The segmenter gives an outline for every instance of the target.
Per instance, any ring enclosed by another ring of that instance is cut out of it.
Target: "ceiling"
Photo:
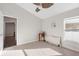
[[[74,9],[79,7],[79,4],[77,3],[54,3],[54,5],[49,8],[45,9],[40,7],[41,10],[38,12],[35,11],[35,9],[39,6],[37,6],[32,3],[20,3],[16,4],[18,5],[26,10],[32,14],[42,19],[44,19],[48,18],[52,16],[54,16],[61,13]]]
[[[79,3],[53,3],[55,4],[50,7],[45,9],[40,7],[41,10],[38,12],[35,11],[35,9],[39,6],[37,6],[32,3],[15,3],[17,4],[13,3],[14,4],[6,3],[2,3],[4,4],[0,4],[0,10],[4,11],[2,12],[6,14],[9,12],[13,14],[14,15],[16,15],[16,11],[18,14],[19,12],[23,14],[26,13],[22,11],[28,11],[26,12],[30,13],[35,16],[41,19],[46,19],[53,16],[57,15],[64,12],[69,11],[73,9],[79,8]],[[7,12],[6,13],[6,11],[7,11]]]

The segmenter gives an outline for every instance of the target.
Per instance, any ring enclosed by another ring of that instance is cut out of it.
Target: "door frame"
[[[6,17],[15,18],[16,19],[15,26],[15,34],[16,46],[17,44],[17,19],[19,18],[12,16],[4,15],[3,18],[3,48],[4,50],[4,45],[5,33],[5,21],[4,17]]]

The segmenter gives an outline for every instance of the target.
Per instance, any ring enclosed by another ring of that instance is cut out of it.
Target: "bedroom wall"
[[[43,20],[43,24],[42,28],[43,26],[43,31],[47,32],[46,33],[46,39],[47,41],[57,45],[59,44],[59,38],[53,37],[54,36],[61,36],[64,41],[64,19],[67,18],[77,16],[79,16],[79,8],[75,8],[77,9],[70,10],[61,14],[51,17],[45,20]],[[51,26],[52,23],[56,23],[56,27],[55,28]]]
[[[3,15],[1,11],[0,12],[0,49],[3,49]]]
[[[17,39],[16,37],[17,41],[17,45],[23,44],[35,41],[39,40],[38,39],[38,34],[41,30],[41,19],[40,19],[33,15],[28,12],[22,8],[18,6],[15,4],[8,4],[4,3],[6,4],[1,4],[1,11],[2,11],[4,15],[14,17],[17,19],[17,30],[16,28],[17,34],[16,33]]]

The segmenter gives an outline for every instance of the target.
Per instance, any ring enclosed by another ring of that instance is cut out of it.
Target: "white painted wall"
[[[72,32],[65,32],[63,44],[63,46],[73,50],[79,51],[79,32],[74,32],[70,31]]]
[[[0,12],[0,49],[3,49],[3,15],[1,11]]]
[[[65,21],[61,18],[59,17],[61,16],[54,16],[56,17],[52,17],[43,21],[43,31],[47,32],[46,33],[46,40],[54,44],[58,45],[59,44],[59,40],[60,38],[58,37],[63,36],[64,32],[63,34],[63,21]],[[52,25],[52,23],[56,23],[56,27],[54,28]],[[56,35],[57,37],[58,38],[55,37]]]
[[[70,11],[65,12],[61,14],[51,17],[43,21],[43,31],[45,31],[47,35],[46,40],[57,45],[59,43],[59,39],[58,39],[54,37],[53,36],[53,35],[57,36],[61,36],[62,38],[63,40],[63,45],[65,47],[73,49],[71,48],[73,47],[74,49],[73,43],[70,44],[73,45],[68,47],[68,46],[69,45],[65,44],[64,43],[68,43],[64,41],[66,40],[63,39],[64,37],[64,33],[65,35],[64,30],[64,18],[74,17],[75,16],[79,16],[79,12],[78,14],[79,10],[79,8],[75,8],[77,9],[74,9]],[[51,27],[52,22],[53,23],[56,23],[57,27],[56,25],[56,28]],[[75,47],[79,47],[78,45]]]
[[[16,32],[17,30],[17,36],[16,34],[17,38],[16,37],[17,40],[17,45],[18,45],[30,42],[37,41],[38,39],[38,34],[41,30],[41,19],[38,18],[28,12],[22,8],[18,6],[15,4],[8,4],[4,3],[6,4],[1,4],[1,8],[2,6],[1,10],[5,16],[6,15],[11,16],[17,18],[17,27]]]
[[[65,40],[73,41],[79,43],[79,31],[75,32],[77,31],[71,31],[69,32],[65,31],[65,36],[64,39],[65,37],[64,41]]]

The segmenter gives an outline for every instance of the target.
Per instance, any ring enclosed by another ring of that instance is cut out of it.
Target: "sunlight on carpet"
[[[57,56],[55,55],[59,56],[57,55],[62,55],[62,54],[50,48],[40,48],[36,49],[27,49],[23,50],[27,53],[27,56]]]
[[[25,56],[22,50],[3,50],[5,51],[0,51],[0,56]]]

